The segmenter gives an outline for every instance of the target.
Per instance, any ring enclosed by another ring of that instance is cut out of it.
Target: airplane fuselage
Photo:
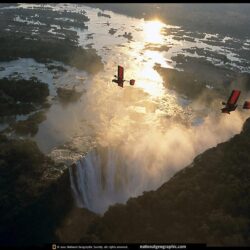
[[[114,82],[118,84],[118,86],[123,87],[123,84],[124,80],[121,80],[117,79],[119,80],[113,79],[112,82]]]

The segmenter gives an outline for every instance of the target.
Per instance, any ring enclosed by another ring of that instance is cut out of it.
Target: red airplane
[[[126,81],[130,83],[130,85],[134,85],[135,84],[135,80],[133,79],[132,79],[129,81],[125,80],[124,77],[124,68],[122,66],[118,66],[118,73],[117,75],[119,76],[114,75],[114,77],[118,78],[117,79],[113,79],[112,82],[114,82],[118,84],[118,86],[123,87],[123,83]]]
[[[230,112],[235,111],[238,105],[236,104],[241,93],[241,91],[237,90],[233,90],[227,102],[228,103],[222,102],[222,105],[225,105],[225,107],[221,109],[222,113],[226,113],[230,114]],[[246,102],[242,105],[240,105],[244,108],[242,109],[250,109],[250,101],[244,101]]]

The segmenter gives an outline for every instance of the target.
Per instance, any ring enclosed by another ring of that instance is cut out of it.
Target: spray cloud
[[[97,213],[104,213],[110,205],[119,202],[124,203],[130,197],[141,195],[143,191],[154,190],[164,183],[176,172],[191,163],[195,156],[240,132],[244,121],[245,115],[237,111],[229,115],[224,115],[214,112],[204,118],[204,122],[196,127],[182,121],[190,120],[190,114],[178,105],[175,96],[167,93],[164,98],[154,99],[140,89],[126,87],[122,90],[115,86],[103,87],[104,82],[94,81],[86,95],[82,115],[86,120],[90,122],[96,138],[96,148],[78,162],[77,167],[70,169],[72,186],[78,206],[87,208]]]

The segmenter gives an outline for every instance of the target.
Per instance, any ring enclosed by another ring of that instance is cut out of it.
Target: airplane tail
[[[250,109],[250,101],[245,101],[244,106],[243,104],[243,109]]]

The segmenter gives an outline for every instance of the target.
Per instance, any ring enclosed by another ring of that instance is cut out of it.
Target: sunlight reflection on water
[[[174,40],[172,35],[167,35],[168,29],[173,28],[179,30],[180,27],[165,24],[158,20],[154,20],[146,21],[142,19],[133,18],[107,11],[106,13],[111,15],[110,26],[104,25],[107,21],[107,18],[98,16],[99,9],[94,9],[83,5],[67,4],[48,4],[55,10],[60,11],[64,10],[81,13],[82,9],[90,19],[87,30],[71,27],[70,29],[75,30],[79,37],[79,46],[86,48],[86,45],[92,43],[92,46],[101,57],[104,64],[104,70],[94,77],[83,74],[89,79],[81,82],[75,77],[81,74],[71,67],[66,75],[64,82],[62,77],[56,81],[56,88],[66,81],[69,86],[74,85],[76,81],[88,91],[82,96],[82,102],[77,102],[71,105],[71,109],[63,108],[61,113],[56,108],[52,108],[48,111],[47,120],[40,124],[39,131],[36,137],[38,144],[42,141],[43,146],[46,148],[46,140],[43,138],[57,139],[50,144],[46,151],[52,150],[53,146],[58,146],[58,141],[70,140],[69,136],[64,140],[64,134],[73,137],[72,131],[79,132],[91,125],[97,132],[108,133],[101,125],[108,127],[109,122],[115,122],[116,128],[120,131],[129,122],[135,123],[134,128],[139,128],[146,122],[151,123],[151,127],[156,124],[160,126],[162,121],[162,116],[166,119],[182,117],[181,121],[190,119],[190,113],[186,112],[184,106],[177,100],[175,92],[169,90],[164,87],[162,77],[153,69],[154,63],[159,63],[162,67],[173,68],[171,57],[181,51],[185,47],[198,46],[204,46],[204,43],[195,41],[196,42],[180,41]],[[125,73],[125,80],[135,79],[135,86],[129,86],[127,82],[123,90],[112,82],[113,77],[117,70],[117,65],[124,65]],[[158,51],[159,47],[163,45],[171,48],[167,51]],[[125,32],[132,33],[132,39],[130,40],[124,37]],[[37,5],[21,4],[24,8]],[[113,34],[108,33],[111,28],[117,31]],[[150,49],[146,47],[151,45],[156,48]],[[89,34],[92,34],[92,39],[87,38]],[[72,119],[72,113],[75,113],[74,119]],[[56,32],[58,27],[53,26]],[[69,122],[61,122],[65,119]],[[60,127],[64,123],[65,126]],[[52,136],[54,132],[56,136]],[[85,121],[82,120],[84,116]]]

